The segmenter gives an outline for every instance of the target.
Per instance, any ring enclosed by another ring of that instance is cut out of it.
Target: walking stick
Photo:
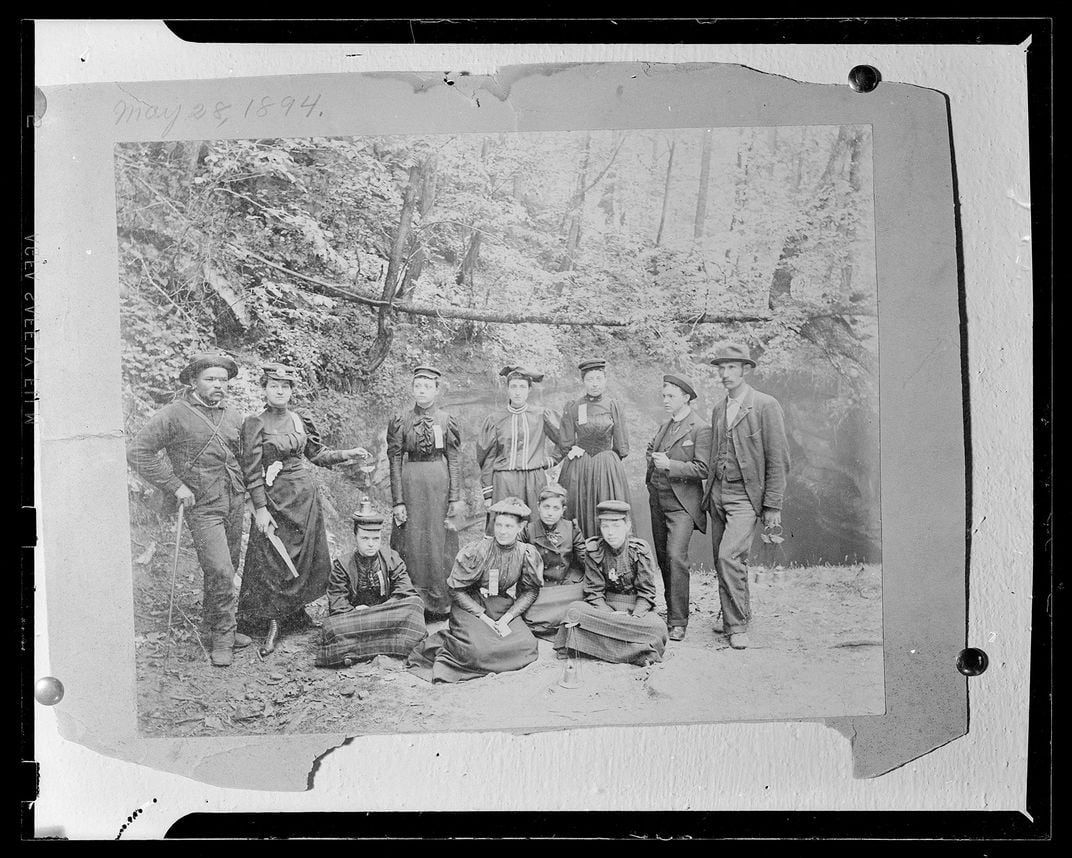
[[[164,670],[168,670],[172,632],[172,618],[179,553],[185,504],[180,502],[176,521],[175,544],[171,578],[167,630]]]

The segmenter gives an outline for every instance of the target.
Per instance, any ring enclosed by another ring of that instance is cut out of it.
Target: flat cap
[[[619,519],[624,518],[630,513],[631,509],[630,505],[626,502],[618,500],[607,500],[597,504],[597,518],[602,519]]]
[[[568,495],[567,489],[558,483],[550,483],[542,489],[538,496],[538,502],[541,502],[547,498],[552,497],[559,497],[564,500]]]
[[[529,518],[531,514],[531,510],[519,497],[511,496],[502,499],[490,507],[490,512],[497,514],[511,514],[523,519]]]
[[[664,374],[662,382],[672,384],[679,388],[689,397],[690,401],[698,398],[695,390],[690,382],[682,377],[672,374]]]
[[[582,375],[592,370],[604,370],[606,366],[606,360],[601,358],[592,358],[583,361],[577,366]]]
[[[414,367],[413,374],[414,379],[422,377],[437,380],[441,377],[442,373],[438,368],[426,365]]]
[[[748,349],[745,345],[738,343],[730,343],[720,347],[716,352],[714,356],[709,359],[710,363],[716,365],[727,362],[740,362],[756,367],[756,362],[751,357]]]
[[[179,383],[187,385],[192,384],[203,370],[212,367],[222,367],[228,372],[228,380],[232,379],[238,374],[238,366],[234,359],[229,355],[221,351],[206,351],[193,354],[188,364],[179,374]]]

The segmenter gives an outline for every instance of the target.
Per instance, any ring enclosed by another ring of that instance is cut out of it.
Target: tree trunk
[[[409,177],[398,224],[393,236],[388,268],[385,278],[381,298],[382,303],[377,314],[377,335],[370,352],[369,361],[365,368],[366,374],[371,374],[381,366],[387,355],[393,338],[392,305],[400,286],[412,229],[412,221],[416,205],[417,195],[421,180],[421,170],[419,166],[410,167]]]
[[[420,219],[422,223],[428,218],[435,203],[437,180],[436,158],[432,154],[424,162],[421,169],[421,185],[419,205]],[[402,284],[397,293],[397,298],[401,299],[410,295],[423,270],[426,259],[424,242],[418,237],[418,244],[415,250],[410,264],[406,269]]]
[[[470,234],[467,252],[466,252],[456,276],[456,285],[468,285],[471,299],[474,292],[473,273],[478,265],[482,233],[474,229]]]
[[[712,138],[712,129],[705,129],[703,136],[696,214],[694,224],[694,241],[699,242],[703,237],[707,206],[711,156]]]
[[[565,255],[559,270],[564,271],[571,269],[574,263],[574,259],[579,248],[581,237],[583,210],[585,199],[587,175],[590,156],[591,133],[587,133],[585,139],[574,191],[569,204],[569,225],[567,234]]]
[[[676,146],[676,141],[672,140],[670,146],[665,179],[661,212],[659,224],[655,243],[656,247],[660,245],[664,229],[668,203],[673,159]]]

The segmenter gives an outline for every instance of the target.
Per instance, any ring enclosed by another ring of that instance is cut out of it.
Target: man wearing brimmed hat
[[[776,399],[752,388],[746,380],[756,365],[745,346],[737,343],[723,346],[712,358],[727,396],[713,408],[711,453],[708,462],[709,477],[702,507],[711,512],[713,545],[718,574],[724,633],[728,634],[731,647],[741,649],[748,647],[747,627],[751,616],[748,581],[748,555],[759,521],[766,527],[781,526],[781,512],[790,460],[782,410]]]
[[[330,615],[322,624],[321,639],[316,658],[317,666],[327,667],[344,665],[380,654],[405,657],[428,635],[424,621],[423,602],[409,578],[404,560],[381,540],[385,516],[375,511],[367,496],[352,516],[356,549],[345,561],[334,560],[327,587]]]
[[[184,507],[185,519],[192,535],[204,578],[203,619],[211,634],[211,662],[217,666],[230,666],[233,647],[249,645],[249,637],[236,634],[236,591],[234,577],[240,553],[246,487],[238,458],[242,415],[223,403],[229,383],[238,373],[237,363],[224,352],[205,352],[194,355],[178,377],[185,388],[174,400],[152,416],[134,438],[128,450],[128,462],[140,475]]]
[[[646,484],[648,488],[654,546],[661,571],[668,614],[669,639],[676,641],[684,639],[688,623],[690,585],[688,551],[693,531],[707,532],[707,515],[701,508],[711,442],[711,429],[692,411],[691,404],[697,396],[690,380],[676,374],[664,374],[662,392],[663,406],[669,417],[660,427],[647,448]]]

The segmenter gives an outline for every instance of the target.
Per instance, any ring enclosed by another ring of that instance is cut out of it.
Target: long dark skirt
[[[402,482],[407,514],[407,523],[392,530],[391,547],[398,552],[405,562],[409,576],[429,612],[443,614],[450,610],[451,602],[446,581],[458,550],[458,532],[446,530],[444,523],[448,509],[449,480],[446,459],[424,462],[405,461],[402,470]]]
[[[380,605],[329,616],[323,621],[320,642],[315,661],[316,666],[333,667],[341,666],[347,657],[355,661],[372,657],[380,654],[405,657],[427,637],[422,600],[414,595],[400,599],[391,599]]]
[[[564,619],[567,606],[584,598],[584,582],[551,585],[545,581],[536,600],[524,614],[524,619],[535,636],[546,639],[553,639],[558,631],[560,624]]]
[[[606,450],[593,455],[587,455],[571,460],[566,460],[559,478],[568,491],[565,517],[575,519],[586,539],[600,534],[596,515],[596,505],[607,500],[620,500],[630,503],[630,494],[625,470],[619,455],[612,450]]]
[[[532,518],[536,516],[540,493],[547,485],[546,469],[533,469],[529,470],[503,470],[493,472],[493,503],[508,497],[519,497],[532,511]],[[493,535],[493,517],[489,513],[486,525],[486,535]]]
[[[268,509],[278,526],[276,533],[286,549],[299,575],[295,579],[276,550],[255,526],[251,527],[240,591],[237,615],[244,620],[281,620],[293,614],[325,594],[331,565],[331,559],[318,491],[311,471],[305,466],[285,469],[278,474],[271,487],[266,487]]]
[[[490,674],[517,670],[535,661],[538,655],[537,642],[522,618],[516,618],[508,625],[512,633],[503,639],[475,615],[456,605],[451,608],[448,628],[431,636],[410,654],[408,664],[419,677],[434,682],[455,682],[478,678]],[[486,613],[493,619],[498,619],[515,601],[507,596],[489,596],[485,602]]]
[[[653,610],[639,619],[630,615],[600,611],[585,602],[576,602],[566,609],[563,624],[556,635],[554,646],[556,650],[574,650],[605,661],[619,663],[631,663],[650,658],[661,661],[667,640],[667,627]],[[632,610],[637,597],[608,593],[606,598],[609,605],[615,609]]]

